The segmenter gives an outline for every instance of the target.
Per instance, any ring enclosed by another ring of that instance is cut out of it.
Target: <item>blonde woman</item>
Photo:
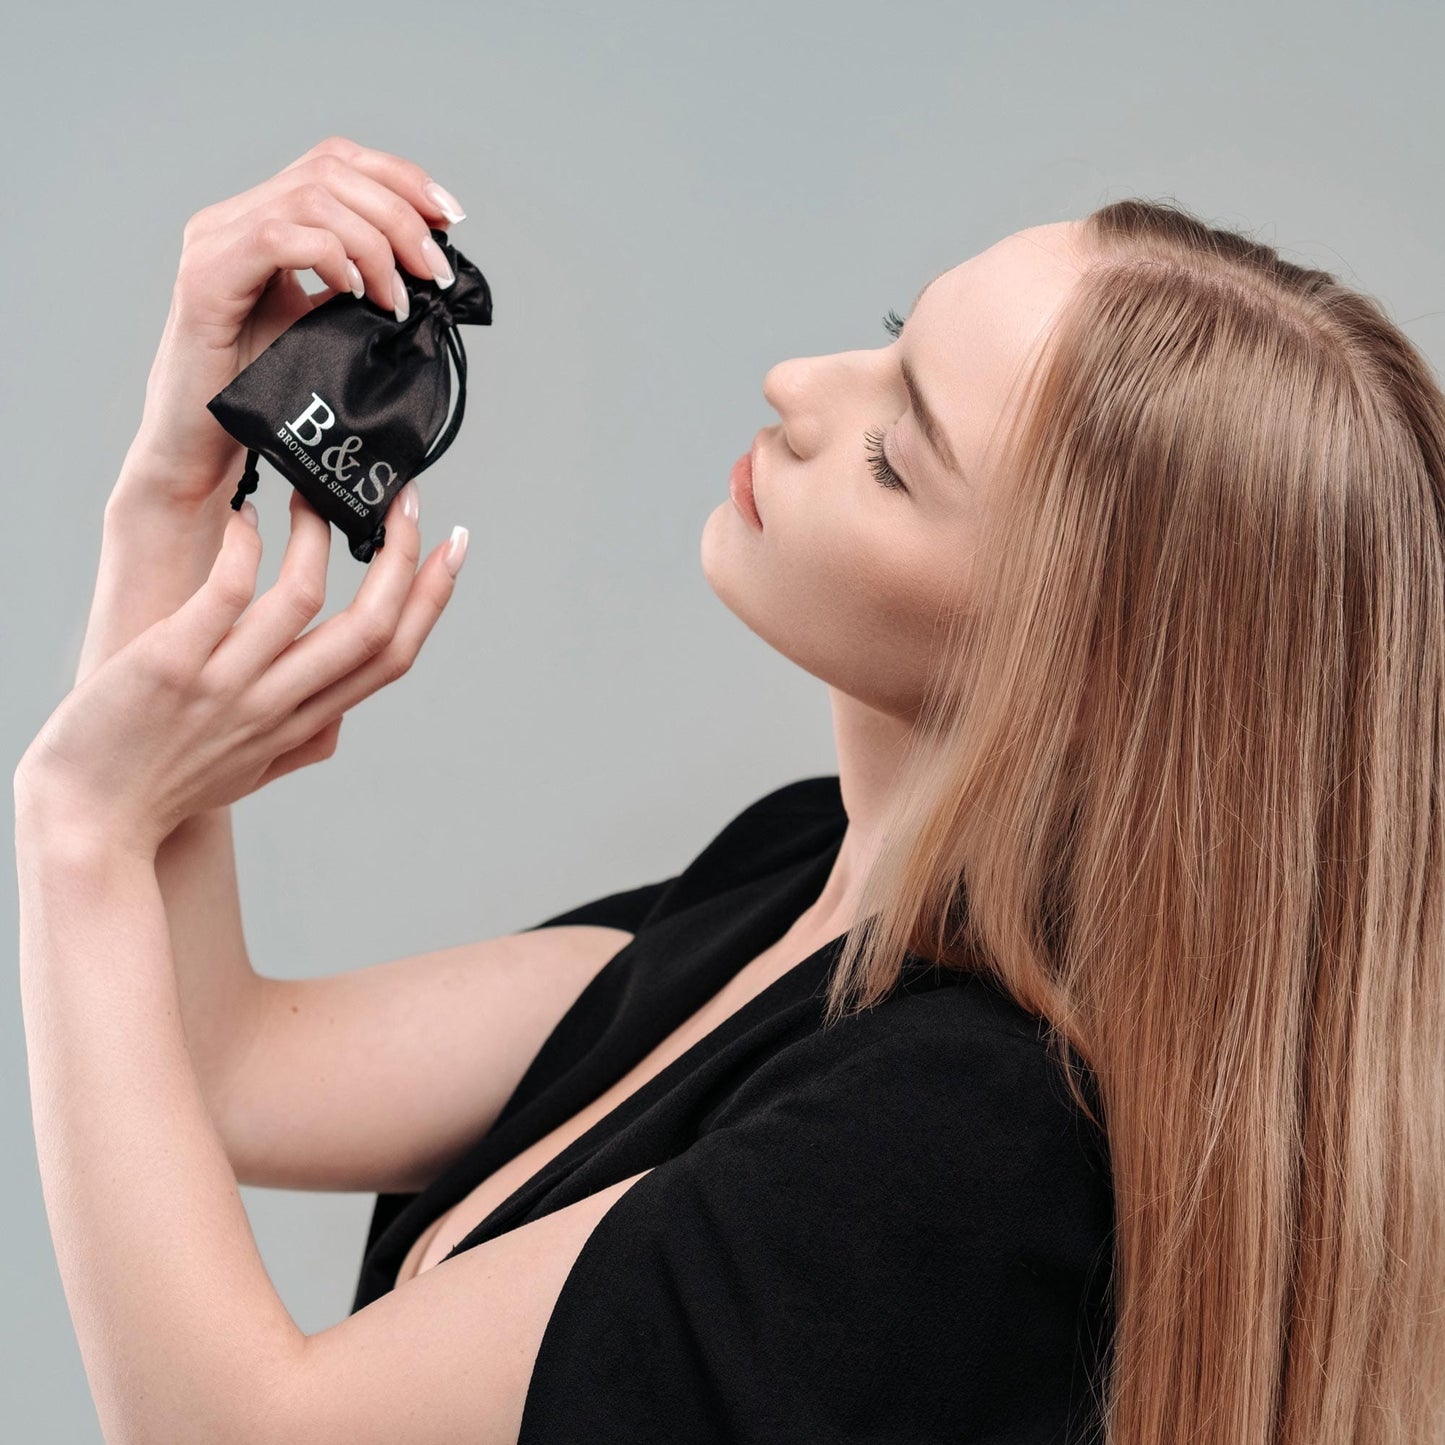
[[[673,872],[487,941],[308,981],[258,977],[241,941],[228,806],[278,775],[331,755],[344,711],[405,672],[455,588],[456,548],[419,552],[414,483],[387,516],[387,539],[348,606],[318,626],[330,527],[297,497],[279,582],[256,598],[259,534],[227,505],[240,458],[203,403],[307,306],[295,269],[388,302],[395,264],[430,275],[422,237],[461,212],[413,162],[332,137],[265,184],[193,217],[141,428],[107,510],[101,570],[79,677],[16,770],[22,981],[39,1157],[61,1274],[108,1441],[925,1441],[1417,1445],[1440,1440],[1445,1364],[1445,992],[1442,848],[1445,399],[1424,361],[1374,301],[1173,206],[1122,200],[1078,221],[1027,228],[933,279],[880,347],[779,363],[763,383],[779,423],[760,432],[702,533],[702,568],[727,607],[830,690],[839,768],[749,801]],[[297,1330],[263,1269],[235,1182],[379,1194],[352,1313],[314,1336]]]

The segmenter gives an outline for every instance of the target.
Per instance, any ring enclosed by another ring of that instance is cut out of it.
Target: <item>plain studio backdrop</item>
[[[1122,196],[1170,197],[1374,292],[1437,364],[1445,345],[1445,102],[1439,73],[1445,14],[1437,5],[927,4],[429,4],[410,10],[353,0],[350,4],[15,6],[4,18],[4,298],[3,742],[12,767],[72,682],[98,559],[102,510],[138,421],[189,215],[261,181],[334,132],[417,161],[460,198],[469,215],[450,232],[494,288],[494,325],[463,328],[471,368],[466,418],[451,451],[419,480],[424,550],[464,523],[472,538],[456,594],[409,674],[347,715],[336,757],[280,780],[233,809],[246,937],[257,970],[281,977],[322,974],[513,931],[588,898],[674,873],[743,805],[787,780],[835,768],[827,689],[753,635],[713,594],[700,570],[699,539],[735,459],[776,416],[761,394],[765,371],[782,358],[888,344],[881,317],[906,310],[923,282],[1023,226],[1074,217]],[[5,1262],[0,1430],[8,1439],[83,1442],[100,1438],[57,1273],[37,1173],[14,967],[0,1003]],[[243,1194],[271,1277],[303,1330],[322,1330],[349,1310],[373,1196],[246,1189]],[[289,482],[261,461],[262,589],[274,583],[288,532]],[[363,573],[334,530],[326,616],[348,603]],[[13,854],[0,897],[5,936],[17,940]]]

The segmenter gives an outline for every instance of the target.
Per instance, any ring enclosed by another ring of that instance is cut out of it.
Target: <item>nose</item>
[[[780,417],[779,439],[799,459],[809,456],[809,437],[815,442],[822,427],[817,401],[824,393],[819,386],[818,367],[822,358],[791,358],[776,364],[766,372],[763,385],[764,398]]]
[[[856,409],[873,403],[879,385],[881,349],[792,358],[773,365],[764,376],[763,395],[782,420],[781,434],[794,455],[804,460],[822,447],[827,437],[846,424]]]
[[[802,408],[807,389],[806,378],[811,369],[812,358],[794,358],[777,363],[769,369],[764,378],[763,389],[764,398],[780,415],[786,417],[786,413]]]

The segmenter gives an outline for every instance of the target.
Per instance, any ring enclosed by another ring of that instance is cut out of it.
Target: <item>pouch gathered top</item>
[[[259,483],[258,455],[265,456],[319,512],[346,533],[352,555],[366,563],[385,542],[384,514],[397,491],[440,458],[455,437],[463,419],[466,390],[466,356],[457,325],[492,323],[491,288],[478,268],[453,247],[444,231],[432,227],[431,234],[450,264],[456,280],[447,288],[402,272],[411,308],[405,322],[369,299],[342,291],[298,319],[206,404],[225,431],[248,448],[246,466],[230,505],[236,510]],[[451,390],[449,357],[457,375],[455,404],[446,422]]]

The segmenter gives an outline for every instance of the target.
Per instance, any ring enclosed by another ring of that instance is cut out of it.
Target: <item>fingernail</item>
[[[244,520],[253,527],[258,527],[258,514],[256,508],[249,500],[244,500],[239,510]]]
[[[454,579],[459,572],[465,557],[469,533],[467,528],[457,524],[453,529],[443,559],[444,565]]]
[[[424,188],[424,193],[444,214],[450,222],[455,223],[465,219],[466,214],[455,197],[436,182],[431,180]]]
[[[416,520],[419,514],[419,496],[414,480],[409,480],[405,485],[402,492],[402,506],[404,515],[409,519]]]
[[[440,288],[445,289],[453,284],[455,279],[454,274],[443,253],[435,241],[429,235],[421,244],[422,254]]]
[[[405,283],[399,271],[394,269],[393,276],[394,308],[397,321],[404,322],[409,314],[409,298]]]

